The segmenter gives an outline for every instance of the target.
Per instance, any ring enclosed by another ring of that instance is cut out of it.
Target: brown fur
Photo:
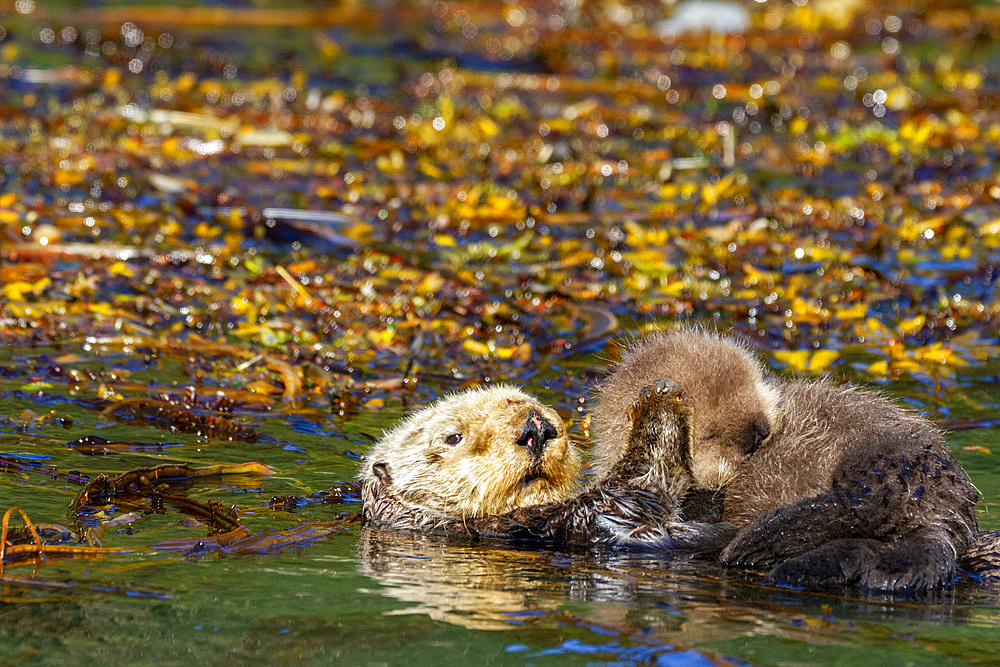
[[[760,364],[748,351],[735,345],[732,340],[699,330],[683,329],[652,334],[630,348],[599,388],[598,400],[592,414],[595,443],[593,451],[593,470],[596,478],[601,478],[620,457],[630,425],[626,416],[637,390],[663,377],[679,382],[696,407],[693,416],[692,474],[697,488],[714,490],[723,488],[752,450],[762,442],[776,416],[774,391],[766,381]]]
[[[947,585],[954,577],[959,556],[968,550],[978,531],[974,511],[977,494],[934,425],[867,390],[824,382],[776,381],[765,376],[748,351],[733,341],[702,331],[687,329],[650,336],[633,347],[601,387],[601,396],[594,417],[602,470],[621,451],[617,434],[623,423],[615,411],[652,374],[676,379],[692,398],[694,430],[692,461],[703,461],[693,476],[696,486],[715,490],[723,482],[723,520],[742,528],[720,556],[730,566],[770,569],[771,581],[813,587],[856,584],[866,589],[913,592]],[[767,414],[769,436],[762,441],[750,441],[760,414]],[[711,475],[713,456],[719,470],[733,470],[732,475]]]

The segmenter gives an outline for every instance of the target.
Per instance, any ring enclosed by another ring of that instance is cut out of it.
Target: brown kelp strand
[[[128,553],[131,549],[121,549],[72,545],[64,543],[64,532],[59,530],[54,531],[50,528],[41,530],[33,524],[24,511],[17,507],[11,507],[5,511],[0,528],[0,577],[4,576],[6,566],[25,561],[36,560],[47,557],[91,558],[106,555]],[[17,534],[9,536],[11,515],[16,512],[20,514],[26,528],[20,531],[20,543]],[[44,542],[43,536],[50,538],[54,535],[59,543],[53,544]]]
[[[140,398],[120,400],[106,408],[104,412],[119,421],[130,424],[151,426],[174,433],[188,433],[209,439],[246,442],[251,443],[259,441],[263,435],[258,429],[218,415],[212,416],[196,413],[188,409],[160,401]]]
[[[163,511],[166,504],[174,505],[179,511],[194,517],[220,531],[234,530],[240,526],[239,514],[235,506],[226,507],[220,502],[202,502],[169,493],[169,484],[189,479],[227,475],[269,475],[274,471],[260,463],[246,463],[242,464],[193,467],[183,464],[169,464],[127,471],[113,478],[101,475],[90,481],[74,500],[73,507],[78,514],[92,507],[101,507],[113,504],[139,504],[148,500],[148,509],[152,511]]]
[[[78,521],[85,524],[84,515],[94,507],[104,507],[109,505],[143,507],[144,500],[148,505],[145,510],[163,513],[168,504],[178,511],[193,517],[205,524],[212,530],[221,532],[233,530],[241,526],[238,511],[235,505],[227,507],[222,503],[213,501],[202,502],[165,492],[166,485],[155,486],[144,477],[139,477],[134,483],[117,488],[113,481],[102,475],[95,478],[78,496],[73,504]]]

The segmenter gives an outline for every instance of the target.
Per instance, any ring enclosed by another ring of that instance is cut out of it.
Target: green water
[[[133,523],[101,530],[103,546],[133,548],[133,553],[82,560],[56,560],[7,568],[7,575],[70,585],[61,587],[7,583],[0,607],[0,638],[6,664],[60,664],[89,657],[116,663],[209,664],[241,660],[320,663],[531,664],[598,662],[697,664],[708,656],[764,664],[852,662],[858,664],[994,663],[1000,659],[1000,597],[996,588],[979,588],[966,580],[934,600],[913,603],[858,599],[762,588],[751,577],[727,574],[707,563],[667,563],[658,554],[574,553],[371,531],[355,525],[314,542],[267,555],[185,556],[148,548],[166,539],[206,537],[206,529],[170,507],[159,513],[141,511]],[[263,418],[260,427],[278,443],[225,443],[110,422],[105,415],[67,402],[48,402],[47,407],[74,424],[0,435],[0,451],[46,456],[42,463],[95,476],[169,461],[205,464],[264,461],[276,471],[271,477],[236,476],[190,482],[175,491],[191,498],[238,505],[244,523],[254,532],[334,519],[359,509],[357,504],[304,504],[293,512],[271,510],[272,496],[306,495],[354,477],[357,463],[347,452],[362,452],[370,438],[401,415],[400,404],[338,422],[329,417]],[[0,474],[0,506],[19,505],[37,522],[73,525],[72,501],[80,487],[47,475],[6,470]],[[995,456],[968,447],[1000,448],[996,430],[982,429],[954,434],[954,451],[987,499],[980,518],[984,527],[1000,527],[995,503],[1000,497],[1000,469]],[[173,443],[161,452],[84,456],[64,444],[88,433],[112,439]],[[11,392],[0,402],[0,413],[8,417],[43,408],[21,392]],[[119,506],[104,521],[137,509]],[[294,443],[306,452],[283,450],[281,442]]]

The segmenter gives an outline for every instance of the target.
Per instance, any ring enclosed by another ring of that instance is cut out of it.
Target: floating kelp
[[[67,530],[61,527],[49,526],[36,526],[19,507],[11,507],[5,511],[0,528],[0,580],[4,580],[5,569],[7,565],[25,561],[37,561],[49,557],[92,558],[107,555],[127,553],[132,549],[120,549],[85,546],[65,543]],[[8,535],[10,518],[15,511],[20,514],[26,528]],[[56,543],[43,541],[43,536],[49,540]]]
[[[164,504],[174,505],[182,512],[198,519],[219,532],[236,530],[241,526],[238,511],[235,506],[225,508],[222,503],[214,502],[204,503],[166,492],[170,484],[189,479],[227,475],[268,475],[274,473],[271,469],[259,463],[243,463],[243,464],[194,467],[183,464],[166,464],[154,467],[133,469],[110,479],[104,475],[100,475],[89,482],[74,500],[73,507],[78,515],[89,508],[116,504],[135,505],[145,500],[149,501],[149,509],[153,511],[163,511]]]
[[[247,442],[258,442],[263,435],[258,429],[218,415],[208,415],[200,414],[184,408],[160,401],[139,398],[121,400],[106,408],[103,412],[122,422],[137,425],[148,425],[174,433],[191,433],[208,439]]]

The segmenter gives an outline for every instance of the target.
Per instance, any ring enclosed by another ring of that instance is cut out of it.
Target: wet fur
[[[682,522],[677,514],[682,496],[691,485],[688,461],[690,449],[690,405],[675,382],[659,382],[642,390],[629,408],[631,428],[622,450],[624,454],[599,482],[578,493],[567,483],[546,487],[542,493],[523,494],[517,483],[534,464],[515,440],[530,409],[540,410],[556,427],[559,437],[545,449],[545,475],[567,481],[580,471],[576,454],[565,438],[565,429],[555,413],[514,388],[477,389],[449,397],[416,413],[388,433],[369,454],[361,474],[364,517],[369,524],[425,532],[464,533],[482,536],[679,550],[702,553],[717,553],[733,535],[729,526]],[[468,447],[441,448],[441,441],[459,428],[470,434]]]
[[[768,377],[747,349],[728,339],[701,330],[684,329],[650,336],[631,348],[603,385],[593,420],[603,469],[622,451],[616,433],[623,426],[618,408],[651,375],[676,379],[692,398],[695,424],[701,412],[709,413],[694,430],[692,459],[718,457],[717,468],[732,475],[694,474],[694,483],[703,493],[715,491],[722,500],[722,518],[741,529],[720,556],[724,564],[734,567],[768,570],[771,582],[815,588],[856,585],[866,590],[911,593],[948,585],[956,576],[959,563],[985,570],[993,559],[993,571],[1000,571],[999,537],[979,534],[974,512],[977,495],[962,467],[953,459],[939,431],[925,419],[904,410],[872,391],[825,381],[777,381]],[[748,424],[756,424],[759,413],[768,415],[769,437],[755,445]],[[685,517],[705,514],[705,507],[681,511]],[[712,462],[702,462],[701,471],[713,471]],[[714,430],[725,438],[705,438]]]
[[[733,341],[700,330],[684,329],[679,331],[651,334],[627,351],[622,362],[616,365],[598,390],[598,400],[592,415],[595,443],[592,455],[594,475],[600,479],[620,456],[630,425],[626,413],[638,390],[662,378],[671,378],[682,386],[696,407],[692,424],[694,446],[691,464],[696,486],[702,489],[721,489],[735,474],[755,442],[776,418],[776,396],[757,361],[748,353],[732,355]]]

